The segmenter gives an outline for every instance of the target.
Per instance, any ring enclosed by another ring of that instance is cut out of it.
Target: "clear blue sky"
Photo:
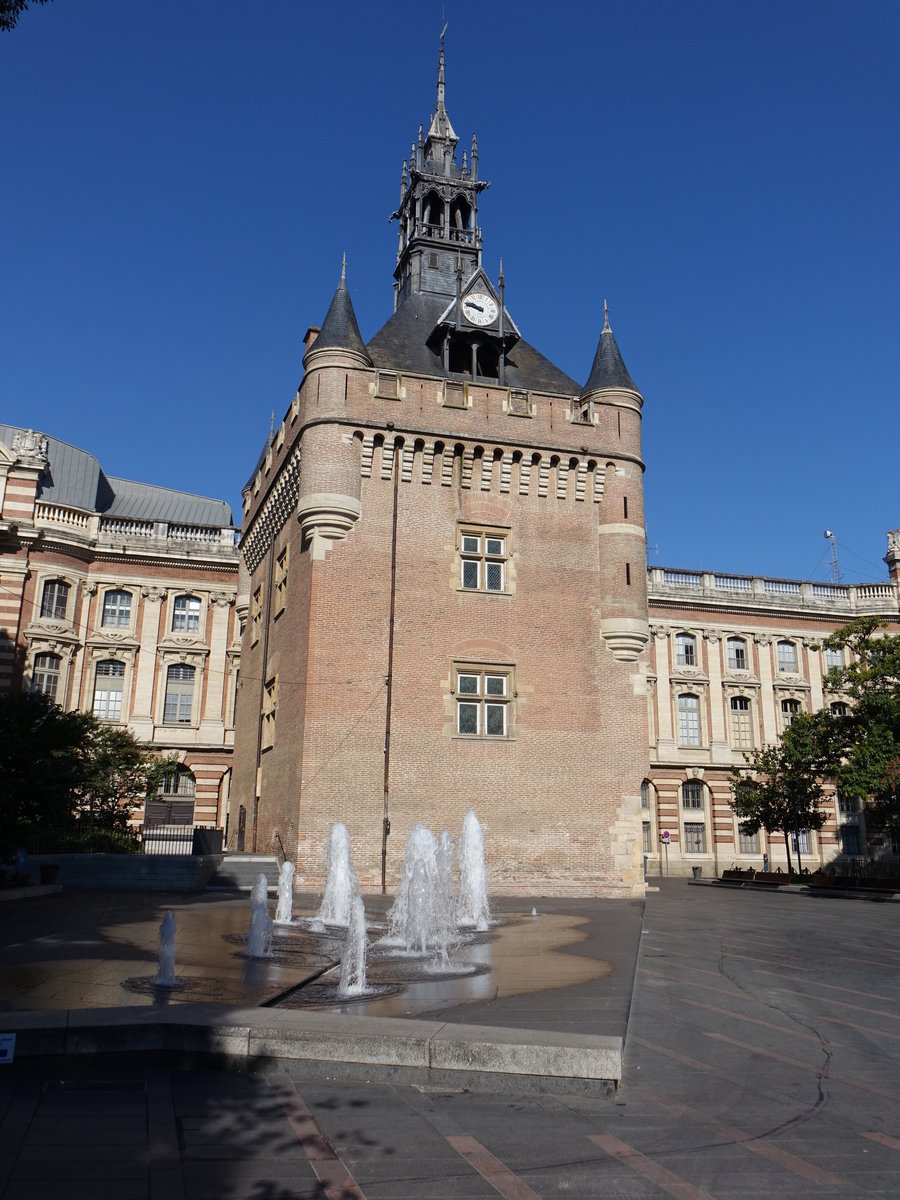
[[[825,527],[836,530],[846,580],[884,579],[885,530],[900,525],[897,474],[900,321],[899,6],[895,0],[764,0],[751,4],[718,0],[569,2],[447,0],[447,108],[463,144],[478,130],[481,174],[493,182],[479,207],[489,274],[504,260],[507,304],[523,335],[577,380],[587,379],[607,297],[613,327],[630,372],[645,396],[646,505],[651,564],[825,579],[831,574]],[[385,219],[398,203],[401,165],[418,127],[434,109],[440,0],[312,4],[296,0],[58,0],[26,11],[14,33],[0,35],[4,233],[0,278],[0,419],[34,427],[95,452],[108,473],[226,498],[236,508],[275,409],[280,420],[301,378],[302,334],[325,316],[346,250],[350,287],[364,339],[390,315],[397,229]]]

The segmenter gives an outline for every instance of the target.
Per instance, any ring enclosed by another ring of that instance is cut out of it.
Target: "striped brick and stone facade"
[[[124,727],[179,766],[161,795],[148,804],[147,819],[155,823],[179,822],[218,826],[224,823],[234,732],[234,699],[240,655],[239,628],[235,613],[238,559],[229,506],[223,502],[107,476],[93,455],[42,433],[0,425],[0,691],[28,688],[47,692],[64,708],[92,711],[101,719]],[[146,815],[140,807],[133,817],[140,824]]]
[[[826,686],[828,670],[842,664],[841,654],[825,649],[824,638],[860,615],[880,618],[890,633],[900,633],[900,591],[898,585],[900,530],[888,533],[888,581],[853,585],[778,579],[654,567],[649,572],[650,665],[648,703],[651,769],[642,789],[643,842],[650,873],[688,874],[698,865],[707,876],[736,865],[760,867],[765,852],[774,866],[787,866],[783,835],[742,837],[731,807],[730,770],[744,764],[744,751],[776,742],[795,714],[846,703]],[[823,829],[800,838],[800,857],[811,867],[837,858],[897,853],[900,848],[885,843],[883,833],[868,829],[857,797],[839,797],[831,787],[826,807],[828,818]]]

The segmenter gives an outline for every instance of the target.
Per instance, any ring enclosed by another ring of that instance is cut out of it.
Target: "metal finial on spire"
[[[275,411],[272,410],[271,415],[270,421],[269,440],[269,445],[274,439],[275,417]]]
[[[603,330],[610,330],[609,319],[609,314],[608,305],[606,299],[604,299],[604,321]]]
[[[504,278],[503,261],[501,256],[499,263],[499,282],[501,286],[504,284]]]
[[[341,281],[346,281],[346,252],[344,252],[342,258]]]

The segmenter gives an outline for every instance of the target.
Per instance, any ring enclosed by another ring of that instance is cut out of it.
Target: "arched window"
[[[782,723],[783,728],[787,729],[801,712],[801,706],[799,701],[795,699],[786,699],[781,701]]]
[[[696,695],[684,694],[678,696],[679,739],[680,745],[690,747],[700,745],[700,730],[699,699]]]
[[[40,616],[47,619],[62,620],[66,619],[68,603],[69,585],[62,580],[50,580],[44,583],[41,602]]]
[[[844,717],[848,715],[849,709],[847,704],[843,702],[835,702],[830,705],[830,710],[833,716],[838,717]]]
[[[695,666],[697,662],[696,647],[696,640],[692,635],[685,633],[680,633],[676,635],[676,664],[682,666]]]
[[[198,598],[188,595],[182,595],[175,598],[173,611],[172,630],[183,632],[199,632],[200,610],[200,602]]]
[[[647,811],[650,807],[650,786],[649,781],[645,780],[641,784],[640,794],[641,796],[641,808]]]
[[[687,780],[682,785],[682,808],[692,810],[703,810],[704,805],[703,798],[703,785],[701,781],[697,780]]]
[[[48,696],[52,701],[56,699],[61,667],[61,657],[48,653],[35,655],[30,690],[34,693],[41,693]]]
[[[121,720],[125,669],[125,663],[115,660],[106,660],[98,663],[96,667],[92,711],[94,716],[100,720],[117,721]]]
[[[732,697],[730,701],[731,727],[732,748],[742,750],[752,749],[753,744],[751,718],[751,701],[746,697]]]
[[[442,229],[444,221],[444,202],[436,192],[429,192],[424,200],[422,209],[423,217],[423,222],[426,227],[426,233],[438,237],[442,236]]]
[[[797,647],[792,641],[786,640],[780,640],[777,644],[777,660],[779,672],[797,673],[798,669],[798,662]]]
[[[182,765],[178,765],[171,771],[165,772],[158,789],[158,795],[165,796],[195,797],[195,778],[191,771]]]
[[[727,640],[727,664],[729,669],[736,670],[746,670],[748,661],[746,641],[742,638],[738,637],[729,637]]]
[[[102,627],[126,628],[130,626],[131,614],[131,595],[128,591],[112,590],[107,592],[104,597],[101,621]]]
[[[180,663],[170,665],[167,670],[163,721],[168,724],[191,724],[195,674],[195,667]]]

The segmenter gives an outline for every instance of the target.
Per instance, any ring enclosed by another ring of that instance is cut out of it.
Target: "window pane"
[[[703,809],[703,785],[698,781],[687,781],[682,786],[682,803],[684,808]]]
[[[782,641],[777,644],[777,651],[778,667],[780,671],[787,672],[797,672],[797,660],[796,647],[792,642]]]
[[[488,537],[486,542],[488,555],[499,556],[503,554],[503,539]]]
[[[479,563],[474,561],[464,560],[462,563],[462,587],[470,589],[477,589],[479,585]]]
[[[31,691],[42,693],[55,701],[58,685],[61,660],[58,656],[47,654],[40,654],[35,657],[32,678]]]
[[[503,587],[503,571],[502,564],[490,562],[486,564],[486,582],[487,590],[501,591]]]
[[[194,597],[180,596],[175,599],[172,629],[178,631],[192,632],[199,630],[200,600]]]
[[[642,822],[642,847],[644,852],[646,853],[650,852],[652,848],[651,843],[651,827],[649,822]]]
[[[492,696],[506,696],[506,677],[490,675],[486,677],[486,694]]]
[[[61,581],[50,581],[44,584],[41,608],[41,617],[62,620],[66,618],[67,602],[69,588],[67,584]]]
[[[759,847],[759,834],[749,835],[739,832],[738,838],[739,848],[739,852],[743,854],[749,854],[758,853]]]
[[[474,675],[464,675],[460,674],[458,677],[458,691],[463,694],[478,694],[478,687],[479,677]]]
[[[125,671],[125,667],[124,663],[116,660],[107,660],[97,664],[96,671],[96,675],[100,677],[124,677]]]
[[[640,794],[641,796],[641,807],[644,809],[649,809],[649,784],[646,780],[642,782]]]
[[[486,707],[486,732],[489,735],[502,736],[505,734],[505,716],[506,710],[505,705],[488,704]]]
[[[464,535],[462,539],[462,547],[464,552],[469,553],[480,553],[480,538],[476,536]]]
[[[839,831],[841,844],[841,852],[850,855],[855,855],[859,854],[859,831],[856,825],[841,827]]]
[[[105,594],[101,622],[104,627],[128,627],[130,623],[131,595],[127,592],[120,591],[110,591]]]
[[[478,706],[474,704],[462,702],[458,704],[458,732],[462,734],[478,734]]]
[[[682,745],[691,746],[700,746],[699,705],[697,697],[690,695],[683,695],[678,698],[680,740]]]
[[[676,661],[678,665],[695,665],[695,643],[694,639],[691,635],[683,634],[676,635]]]
[[[727,646],[728,662],[729,668],[742,670],[746,668],[746,646],[742,639],[733,638],[728,640]]]
[[[700,823],[687,823],[684,825],[685,845],[685,849],[686,853],[705,853],[705,825]]]

